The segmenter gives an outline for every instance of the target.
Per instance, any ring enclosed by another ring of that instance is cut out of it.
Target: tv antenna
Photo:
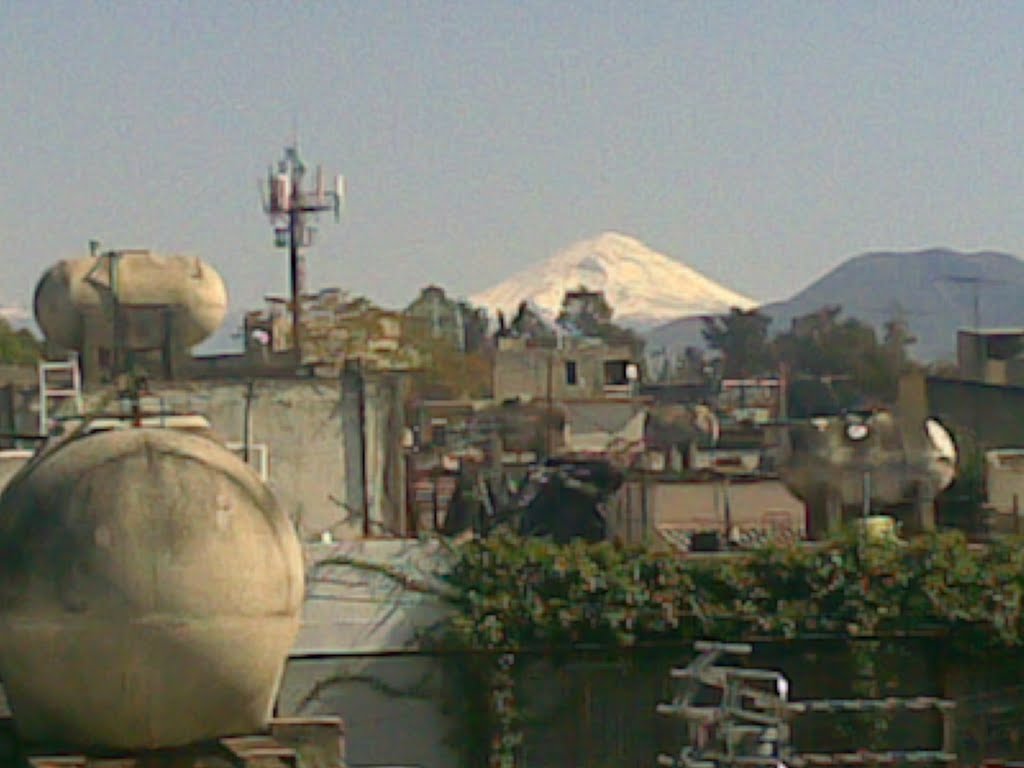
[[[322,168],[317,166],[314,189],[304,189],[303,184],[306,168],[299,156],[297,142],[293,141],[291,145],[285,148],[282,160],[278,162],[276,172],[273,167],[268,168],[263,208],[273,224],[276,247],[288,249],[289,253],[292,323],[292,346],[298,362],[302,361],[301,297],[304,286],[304,272],[301,249],[311,245],[315,229],[307,223],[309,217],[332,210],[337,222],[345,197],[344,176],[336,175],[333,189],[326,190]]]

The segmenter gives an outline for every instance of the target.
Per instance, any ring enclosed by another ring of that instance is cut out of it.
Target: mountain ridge
[[[772,319],[771,334],[787,331],[792,320],[829,304],[842,306],[841,318],[854,318],[872,325],[881,339],[887,321],[903,319],[918,341],[908,349],[912,357],[923,362],[955,359],[956,329],[967,327],[1024,327],[1024,305],[1019,298],[1024,290],[1024,261],[1010,254],[994,250],[962,252],[945,246],[907,251],[880,250],[853,255],[785,300],[763,304],[758,310]],[[647,335],[649,346],[675,356],[688,346],[702,346],[700,318],[679,318],[651,330]]]

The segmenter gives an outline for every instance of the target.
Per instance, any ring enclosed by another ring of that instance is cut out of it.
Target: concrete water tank
[[[256,732],[267,723],[288,652],[298,630],[303,591],[302,551],[292,526],[258,476],[223,445],[203,435],[163,428],[128,428],[72,437],[34,459],[10,482],[0,499],[0,673],[20,736],[27,742],[123,750],[170,747],[226,735]]]
[[[184,347],[192,347],[211,335],[223,322],[227,309],[227,294],[222,278],[209,264],[194,256],[157,254],[149,251],[125,251],[108,253],[96,257],[61,261],[45,272],[37,284],[34,302],[36,320],[48,339],[67,349],[82,350],[88,336],[90,343],[113,349],[113,311],[114,285],[124,313],[127,347],[152,348],[161,345],[161,312],[173,311],[175,331]]]

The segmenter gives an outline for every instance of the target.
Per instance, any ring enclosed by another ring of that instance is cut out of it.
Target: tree
[[[901,370],[906,368],[910,363],[907,348],[916,342],[917,338],[912,334],[908,323],[903,315],[899,313],[887,321],[884,327],[885,331],[883,346],[890,359],[890,363],[897,369]]]
[[[602,291],[591,291],[580,285],[579,289],[565,292],[556,324],[569,334],[598,338],[609,344],[620,344],[631,345],[639,349],[643,344],[642,339],[632,331],[614,323],[612,319],[614,311]]]
[[[568,291],[564,294],[561,309],[556,321],[558,325],[569,331],[575,331],[592,336],[589,332],[611,323],[613,311],[602,291],[589,291],[585,286],[581,286],[575,290]]]
[[[489,320],[486,310],[482,308],[478,308],[464,301],[459,301],[458,306],[462,314],[464,326],[465,352],[472,354],[485,352],[490,348]]]
[[[775,362],[771,346],[768,342],[768,329],[772,320],[755,309],[745,310],[733,307],[728,315],[703,317],[702,336],[709,347],[720,354],[723,364],[722,375],[729,378],[756,376],[774,369]]]
[[[476,399],[490,397],[492,386],[493,363],[489,355],[482,353],[463,353],[442,344],[432,344],[428,342],[419,348],[425,359],[424,367],[417,375],[414,382],[414,395],[421,399],[452,399],[471,398]]]
[[[42,344],[31,332],[25,329],[15,330],[5,318],[0,318],[0,363],[26,365],[33,365],[41,358]]]
[[[789,331],[778,335],[773,342],[776,358],[789,367],[793,374],[831,380],[842,405],[850,407],[866,399],[890,402],[896,398],[899,376],[909,363],[905,348],[913,340],[905,323],[893,322],[889,324],[885,341],[880,344],[873,327],[853,318],[840,319],[841,307],[832,305],[793,320]]]
[[[525,338],[539,345],[546,346],[554,346],[557,340],[556,334],[538,313],[531,308],[528,302],[522,300],[515,315],[505,330],[506,335],[516,338]]]

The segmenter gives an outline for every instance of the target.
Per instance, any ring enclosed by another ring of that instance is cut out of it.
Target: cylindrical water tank
[[[227,310],[227,294],[222,278],[211,266],[194,256],[157,254],[149,251],[127,251],[80,259],[61,261],[45,272],[36,286],[34,304],[36,320],[47,338],[66,349],[82,350],[88,324],[91,343],[114,347],[114,294],[122,307],[126,331],[124,338],[128,347],[151,348],[162,344],[161,312],[173,313],[174,331],[186,348],[194,346],[214,332],[223,321]]]
[[[256,732],[265,726],[298,625],[303,595],[302,555],[294,529],[256,473],[218,442],[199,434],[160,428],[129,428],[73,437],[27,464],[0,497],[0,673],[20,736],[27,742],[127,750],[169,747],[231,734]]]

